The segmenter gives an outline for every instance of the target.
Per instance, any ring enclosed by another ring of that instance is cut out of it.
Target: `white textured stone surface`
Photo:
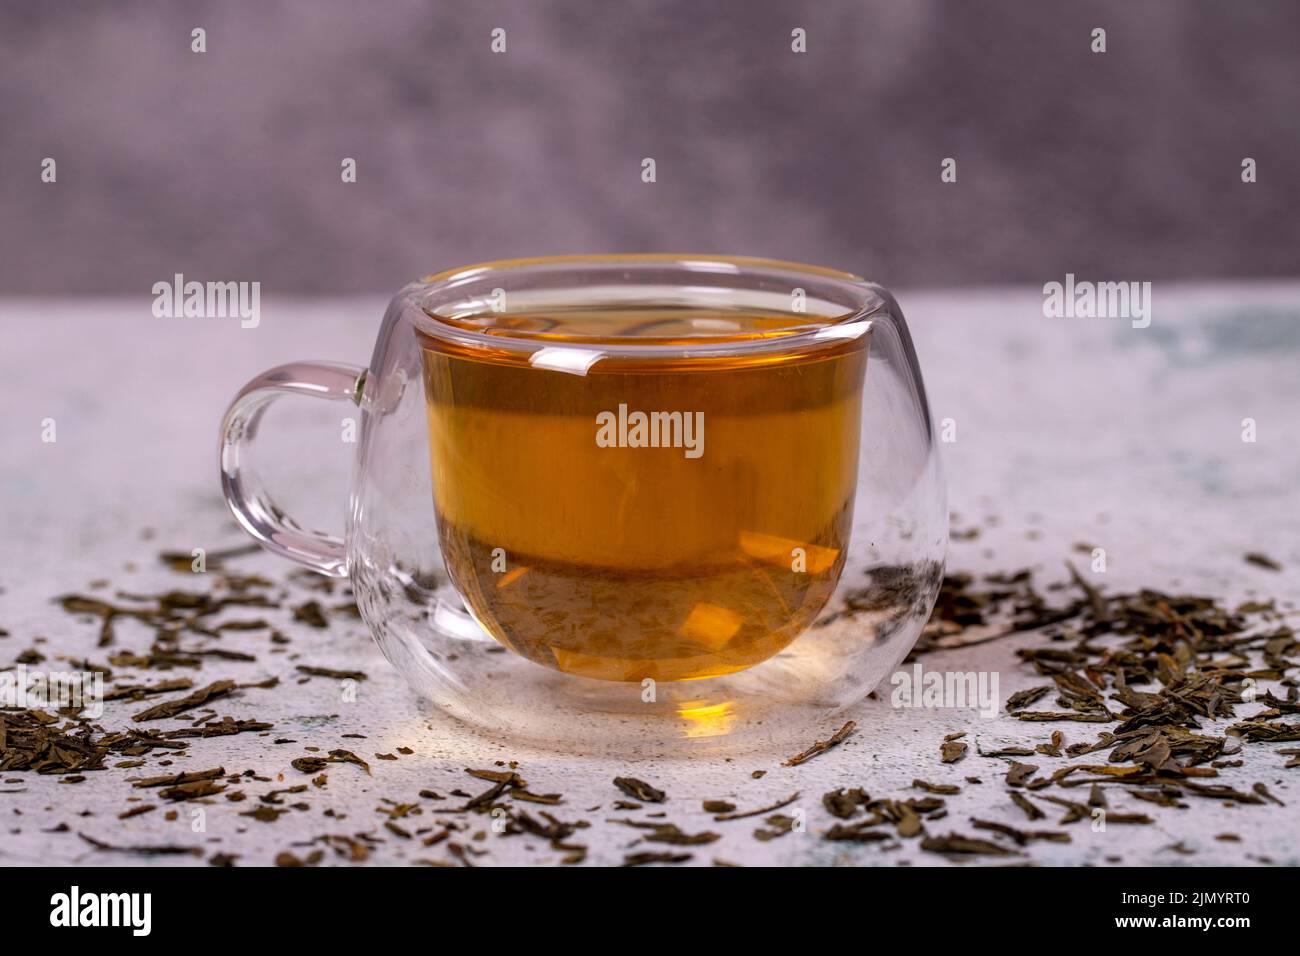
[[[1037,289],[902,294],[937,419],[953,418],[958,440],[944,449],[957,527],[982,526],[979,539],[951,545],[949,567],[979,572],[1033,566],[1042,585],[1059,577],[1074,542],[1089,541],[1108,549],[1107,589],[1150,586],[1245,597],[1300,598],[1300,284],[1172,287],[1156,284],[1154,324],[1143,330],[1117,319],[1045,319]],[[275,721],[273,733],[194,741],[189,755],[153,773],[224,766],[277,780],[244,786],[250,801],[206,803],[207,833],[192,833],[187,804],[170,823],[160,811],[118,822],[132,792],[125,770],[92,773],[79,785],[30,774],[5,774],[0,785],[0,863],[189,863],[189,858],[110,857],[91,850],[75,831],[117,844],[182,843],[238,855],[240,864],[268,864],[280,850],[324,833],[372,832],[383,842],[371,862],[447,859],[446,850],[396,838],[382,828],[381,800],[415,801],[420,788],[482,790],[462,769],[516,759],[534,791],[564,793],[558,817],[594,821],[574,839],[590,845],[592,863],[619,863],[640,834],[608,823],[617,773],[632,773],[669,791],[668,818],[686,830],[716,829],[724,838],[693,851],[695,862],[945,864],[907,840],[897,849],[829,843],[818,836],[830,823],[819,796],[835,786],[863,786],[874,796],[909,796],[913,778],[963,785],[931,832],[972,834],[971,815],[1034,828],[1005,797],[1005,761],[970,755],[954,766],[939,764],[942,735],[963,730],[983,748],[1040,742],[1059,726],[1069,742],[1095,737],[1096,724],[1029,724],[960,711],[895,710],[877,700],[858,709],[858,733],[839,750],[792,769],[772,759],[702,760],[634,764],[523,751],[426,716],[356,621],[336,619],[326,631],[284,626],[293,643],[278,655],[263,635],[226,634],[221,644],[257,654],[257,664],[210,662],[194,679],[282,677],[278,690],[248,690],[217,704],[219,713]],[[129,301],[0,300],[6,406],[0,421],[0,509],[6,534],[0,558],[0,666],[26,648],[102,661],[94,627],[67,615],[49,600],[105,577],[119,589],[146,593],[193,583],[157,565],[157,551],[241,544],[217,487],[216,428],[226,403],[243,382],[269,366],[306,357],[366,363],[385,301],[264,301],[261,327],[242,331],[233,320],[154,320],[143,296]],[[1150,811],[1157,823],[1093,832],[1086,822],[1069,825],[1071,844],[1036,843],[1027,858],[1053,864],[1219,864],[1300,862],[1300,771],[1284,769],[1277,745],[1247,745],[1245,768],[1224,770],[1219,781],[1243,788],[1262,780],[1288,806],[1234,806],[1196,799],[1188,809],[1155,808],[1110,789],[1112,808]],[[286,403],[268,416],[267,428],[301,438],[270,477],[308,526],[341,526],[348,471],[335,408]],[[372,763],[372,777],[353,766],[331,766],[327,788],[302,795],[310,807],[267,825],[238,815],[269,789],[307,781],[287,765],[308,746],[351,748]],[[760,819],[714,824],[700,808],[701,798],[730,798],[744,810],[765,805],[798,790],[809,830],[762,844],[751,836]],[[927,668],[997,671],[1001,696],[1041,682],[1013,656],[1031,635],[924,658]],[[541,863],[560,858],[539,839],[486,835],[484,862]],[[294,683],[296,663],[367,671],[358,703],[343,703],[332,679]],[[118,626],[118,645],[143,650],[151,635],[128,622]],[[267,555],[238,564],[280,579],[291,569]],[[1249,550],[1266,551],[1287,568],[1276,574],[1242,562]],[[434,824],[434,803],[401,823],[410,830]],[[1258,442],[1239,440],[1246,416],[1257,420]],[[108,710],[105,725],[120,724],[138,705]],[[44,418],[57,421],[57,443],[39,440]],[[371,759],[404,745],[415,752],[392,762]],[[1066,760],[1041,756],[1030,761],[1049,771]],[[1239,844],[1214,840],[1224,831],[1240,834]],[[834,728],[809,728],[808,743]],[[1167,849],[1180,841],[1193,856]]]

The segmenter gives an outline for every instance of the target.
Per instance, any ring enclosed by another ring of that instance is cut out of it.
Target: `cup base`
[[[404,614],[393,614],[393,605],[361,608],[382,651],[425,701],[425,712],[441,714],[491,739],[562,754],[657,758],[697,754],[729,756],[799,751],[876,688],[903,660],[928,616],[931,602],[888,602],[877,607],[840,608],[826,614],[788,647],[765,662],[734,674],[692,681],[625,683],[591,679],[555,671],[512,653],[487,634],[456,600],[449,586],[427,609],[407,604]],[[927,578],[918,578],[917,587],[929,591]]]

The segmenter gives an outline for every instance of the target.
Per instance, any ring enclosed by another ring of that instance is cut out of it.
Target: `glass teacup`
[[[924,392],[906,325],[887,292],[854,276],[820,268],[732,257],[644,255],[518,260],[457,269],[411,284],[391,303],[369,369],[313,364],[282,367],[249,384],[229,409],[223,433],[223,471],[228,501],[244,527],[267,547],[327,574],[351,576],[362,613],[384,652],[423,695],[465,721],[564,748],[670,749],[672,740],[744,742],[806,724],[777,718],[828,716],[868,694],[914,644],[937,593],[946,541],[946,505]],[[285,390],[355,401],[364,411],[350,522],[344,540],[300,531],[271,503],[243,460],[266,402]]]

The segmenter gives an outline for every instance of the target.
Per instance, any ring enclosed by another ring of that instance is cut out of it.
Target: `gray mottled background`
[[[1300,255],[1300,53],[1300,5],[1293,0],[1094,2],[924,0],[456,2],[314,0],[162,3],[5,0],[0,12],[0,293],[144,292],[176,271],[201,280],[260,280],[268,292],[388,291],[425,272],[482,259],[569,252],[660,250],[735,252],[825,263],[903,286],[1046,281],[1067,272],[1103,279],[1295,276]],[[358,159],[359,183],[340,183],[340,158]],[[1092,27],[1108,29],[1108,53],[1089,53]],[[1240,182],[1241,157],[1259,161],[1259,183]],[[189,52],[191,27],[206,27],[208,53]],[[940,160],[958,159],[958,183],[940,183]],[[506,27],[508,53],[491,54],[488,33]],[[58,183],[39,181],[44,156],[57,158]],[[790,30],[807,29],[808,53],[790,52]],[[657,159],[658,183],[640,182],[640,160]]]

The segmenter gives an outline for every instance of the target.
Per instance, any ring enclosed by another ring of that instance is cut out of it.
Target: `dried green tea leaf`
[[[1012,715],[1021,720],[1039,722],[1058,721],[1093,722],[1112,722],[1117,719],[1110,711],[1103,710],[1099,712],[1052,711],[1020,711]]]
[[[203,779],[163,788],[159,792],[159,796],[164,799],[175,801],[191,800],[215,795],[224,791],[226,786],[209,779]]]
[[[613,782],[616,787],[628,796],[636,800],[648,803],[663,803],[666,799],[666,794],[662,791],[643,781],[632,777],[616,777]]]
[[[227,695],[235,689],[235,682],[230,680],[221,680],[194,691],[185,697],[162,703],[135,714],[133,720],[140,722],[169,718],[197,707],[210,701]]]
[[[1211,785],[1199,784],[1190,780],[1184,780],[1180,783],[1187,792],[1200,797],[1224,800],[1229,800],[1245,804],[1260,804],[1264,802],[1261,798],[1252,794],[1247,794],[1226,785]]]
[[[1259,552],[1250,552],[1243,556],[1245,561],[1250,564],[1272,571],[1283,571],[1283,566],[1267,555]]]
[[[343,749],[335,749],[328,752],[330,757],[338,762],[351,763],[361,767],[368,774],[370,774],[370,767],[368,763],[350,751]]]
[[[823,795],[822,802],[825,809],[834,816],[841,819],[847,819],[853,816],[859,808],[868,804],[871,799],[868,793],[861,788],[831,790]]]
[[[512,799],[539,804],[548,805],[558,805],[564,802],[561,794],[535,794],[529,791],[521,789],[512,789],[508,792]]]
[[[1038,767],[1034,765],[1013,761],[1004,780],[1009,786],[1016,787],[1024,786],[1037,771]]]
[[[715,821],[729,821],[757,816],[770,813],[783,808],[793,803],[799,798],[800,794],[796,791],[788,797],[771,805],[755,810],[740,812],[729,812],[713,816]]]
[[[628,867],[647,865],[657,863],[666,863],[671,864],[689,861],[694,856],[689,853],[674,853],[666,851],[659,852],[642,852],[625,855],[623,866]]]
[[[838,746],[854,732],[857,724],[853,721],[848,721],[828,739],[823,741],[819,740],[804,751],[783,762],[783,766],[797,766]]]
[[[528,785],[526,781],[516,773],[512,771],[501,771],[465,768],[465,773],[475,778],[495,783],[504,783],[517,788],[526,788]]]
[[[938,784],[929,782],[919,779],[912,780],[912,787],[924,790],[933,794],[952,795],[960,792],[960,786],[949,784]]]
[[[834,824],[824,835],[824,839],[831,841],[858,842],[862,843],[877,842],[884,842],[890,840],[890,834],[886,831],[870,828],[879,826],[879,820],[867,820],[851,824]]]
[[[173,786],[206,780],[215,780],[227,775],[223,766],[202,771],[189,771],[176,774],[150,777],[137,780],[132,785],[137,788],[148,788],[160,786]]]
[[[1014,804],[1023,811],[1030,820],[1037,820],[1045,818],[1045,814],[1025,796],[1021,792],[1014,791],[1008,791],[1008,795]]]
[[[349,679],[359,681],[363,681],[368,679],[367,675],[360,671],[338,670],[321,667],[301,665],[297,665],[296,669],[301,673],[311,676],[316,676],[339,679]]]
[[[941,758],[941,762],[946,764],[958,762],[964,757],[968,749],[968,745],[963,742],[949,741],[943,743],[940,748]]]
[[[1010,713],[1021,710],[1036,702],[1052,690],[1051,685],[1044,685],[1016,692],[1009,696],[1005,704],[1005,709]]]
[[[224,549],[207,551],[204,557],[205,566],[209,572],[222,569],[226,561],[232,558],[260,553],[261,549],[260,545],[253,543]],[[163,552],[158,556],[161,562],[177,572],[193,573],[194,557],[191,551]]]
[[[1144,814],[1126,813],[1120,813],[1108,811],[1103,811],[1105,814],[1104,819],[1107,824],[1150,824],[1154,821],[1150,817]]]
[[[765,819],[766,827],[756,828],[753,833],[754,838],[762,842],[769,842],[785,835],[795,830],[797,822],[795,818],[784,814],[772,814]]]
[[[921,819],[915,809],[907,803],[895,803],[895,810],[897,814],[896,827],[898,836],[905,838],[910,838],[920,835],[924,829]]]
[[[998,833],[1011,839],[1018,845],[1022,846],[1034,840],[1043,840],[1053,842],[1072,842],[1069,834],[1063,831],[1026,831],[1004,824],[972,818],[971,823],[976,829],[983,829]]]
[[[1229,726],[1226,733],[1230,735],[1242,737],[1252,741],[1300,741],[1300,723],[1292,724],[1275,723],[1259,720],[1247,720]]]
[[[720,834],[710,831],[691,834],[682,831],[676,824],[665,822],[646,822],[621,819],[607,821],[649,832],[642,838],[648,841],[677,845],[702,845],[714,842],[720,838]]]
[[[977,751],[981,757],[990,758],[997,758],[1027,756],[1034,756],[1036,752],[1034,749],[1026,747],[1007,747],[992,751]]]
[[[992,842],[968,837],[954,833],[944,836],[926,836],[921,843],[921,848],[926,851],[945,854],[1010,856],[1015,854],[1015,852]]]
[[[1252,790],[1257,794],[1266,800],[1278,806],[1286,806],[1286,804],[1271,793],[1263,782],[1257,782],[1252,786]]]
[[[328,621],[323,607],[318,601],[312,600],[297,606],[292,609],[294,620],[319,629],[328,628]]]
[[[79,837],[96,850],[108,852],[117,852],[149,856],[189,855],[202,856],[202,848],[169,844],[122,846],[109,844],[91,837],[83,833],[77,833]]]
[[[243,811],[238,815],[248,817],[264,823],[272,823],[289,810],[265,805],[260,805],[249,811]]]

